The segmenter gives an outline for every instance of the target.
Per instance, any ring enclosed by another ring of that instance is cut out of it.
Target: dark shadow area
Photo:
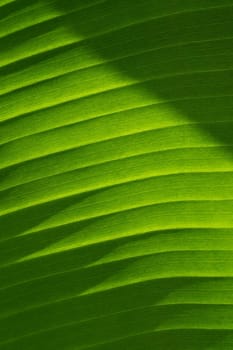
[[[1,301],[2,314],[9,313],[9,318],[0,320],[1,330],[4,334],[6,339],[11,337],[14,331],[14,338],[32,333],[33,340],[38,335],[40,341],[48,341],[48,335],[51,335],[58,348],[68,344],[87,342],[98,343],[98,340],[109,341],[120,335],[136,334],[143,331],[151,331],[163,324],[168,324],[173,321],[181,325],[185,322],[180,328],[189,328],[191,324],[195,327],[199,318],[208,319],[209,312],[216,316],[223,317],[225,312],[229,312],[229,305],[209,305],[204,302],[208,297],[217,298],[227,284],[228,288],[227,294],[231,293],[233,288],[232,279],[217,278],[183,277],[151,280],[129,285],[124,285],[117,288],[106,290],[92,294],[80,296],[78,293],[108,277],[127,266],[130,262],[124,261],[110,264],[106,266],[101,266],[91,269],[72,271],[29,283],[1,293],[1,300],[4,300],[4,305]],[[191,289],[193,300],[203,300],[202,304],[189,303]],[[169,304],[170,295],[174,295],[175,304]],[[214,318],[212,322],[216,324],[218,318]],[[169,305],[159,305],[166,301]],[[55,348],[53,342],[49,348]],[[90,330],[92,337],[87,336]],[[172,341],[169,337],[168,345]],[[207,294],[207,285],[209,289]]]
[[[3,253],[0,258],[1,268],[1,274],[0,281],[2,287],[16,283],[22,282],[31,279],[44,278],[48,275],[57,274],[73,270],[78,270],[96,262],[128,244],[142,244],[146,241],[154,237],[155,234],[160,235],[165,238],[175,234],[179,239],[179,233],[182,233],[183,229],[177,230],[168,230],[144,233],[135,235],[97,243],[58,252],[48,253],[43,256],[43,252],[39,256],[17,263],[17,259],[22,259],[34,253],[40,252],[51,245],[55,244],[63,239],[68,237],[82,228],[91,224],[92,219],[91,221],[65,225],[48,230],[44,230],[39,232],[28,235],[16,237],[0,243],[0,248]],[[214,230],[203,229],[204,234],[214,234]],[[148,255],[152,253],[149,250]],[[224,233],[224,229],[220,232]]]
[[[7,17],[11,15],[12,15],[12,13],[22,10],[23,7],[24,9],[31,6],[31,1],[29,0],[21,0],[19,1],[13,1],[8,4],[1,6],[0,15],[0,20],[4,20]]]
[[[78,321],[84,305],[88,307],[83,299],[83,305],[74,304],[74,309],[63,310],[64,316],[63,318],[56,309],[56,313],[44,311],[42,315],[34,312],[21,323],[19,316],[10,322],[11,328],[7,328],[8,322],[5,323],[3,329],[6,333],[6,339],[11,337],[12,330],[14,329],[15,338],[22,338],[16,343],[24,349],[31,349],[32,344],[34,349],[39,349],[42,347],[53,349],[65,349],[73,345],[85,348],[104,349],[143,349],[146,344],[146,349],[154,349],[155,346],[165,350],[170,349],[176,350],[182,346],[189,349],[195,350],[200,349],[205,350],[207,345],[217,350],[222,342],[228,343],[232,345],[233,339],[232,331],[228,329],[222,329],[216,325],[217,329],[195,328],[198,321],[198,317],[202,317],[204,324],[208,319],[208,313],[224,317],[224,312],[232,308],[227,305],[221,305],[215,306],[215,311],[211,305],[197,305],[193,304],[185,305],[180,304],[176,305],[166,305],[164,306],[152,305],[144,307],[137,306],[130,311],[123,307],[122,309],[119,307],[117,295],[112,295],[112,299],[117,303],[118,311],[104,315],[99,314],[94,318],[87,319],[82,322]],[[104,294],[99,302],[103,306],[113,308],[109,302],[103,303]],[[178,287],[169,279],[170,284],[167,288],[173,286],[173,291]],[[89,304],[94,310],[98,310],[98,304]],[[30,334],[24,339],[25,330],[31,330]],[[149,286],[155,291],[157,286],[152,284]],[[13,344],[4,348],[8,349],[14,349]],[[67,320],[65,316],[68,316],[68,322],[59,324],[59,322]],[[174,328],[168,328],[172,321],[174,322]],[[43,320],[48,326],[47,330],[44,326]],[[89,315],[86,308],[84,315]],[[160,288],[164,288],[163,282],[161,283]],[[145,294],[148,286],[144,286]],[[137,295],[137,300],[140,300],[140,295]],[[154,294],[154,302],[156,305],[156,298]],[[121,291],[119,291],[119,298],[121,298]],[[230,347],[224,347],[224,349],[230,349]],[[97,296],[95,301],[99,301]],[[48,316],[45,320],[45,315],[50,315]],[[213,320],[212,324],[217,324]]]
[[[1,216],[0,219],[1,232],[0,237],[0,244],[5,244],[4,241],[8,242],[11,238],[19,235],[24,233],[28,230],[40,224],[44,221],[63,210],[75,203],[87,197],[95,192],[75,195],[65,198],[48,202],[27,208],[16,211],[12,213]],[[25,237],[24,239],[31,239],[30,235]],[[49,234],[45,237],[48,241],[49,244]],[[36,237],[32,235],[33,241]],[[12,252],[9,254],[12,255]],[[2,257],[4,261],[4,257]]]
[[[71,260],[67,260],[64,252],[59,255],[54,255],[53,266],[46,265],[49,261],[50,257],[46,257],[39,262],[34,261],[30,266],[31,274],[25,270],[26,264],[18,265],[16,267],[21,280],[18,278],[13,279],[14,283],[11,287],[6,288],[14,272],[14,267],[9,267],[9,276],[5,283],[5,288],[2,280],[0,293],[1,315],[13,314],[22,311],[39,307],[39,311],[37,311],[37,317],[41,312],[42,316],[46,308],[53,314],[53,310],[61,316],[63,313],[67,320],[72,321],[72,317],[80,321],[84,318],[86,312],[86,318],[93,317],[101,313],[101,308],[103,314],[108,313],[111,307],[113,312],[117,312],[116,308],[123,309],[124,305],[128,309],[133,308],[135,303],[138,308],[142,304],[148,304],[156,303],[166,297],[171,292],[182,287],[187,283],[186,279],[178,278],[170,278],[162,280],[159,287],[158,281],[153,281],[141,284],[145,285],[153,283],[156,287],[153,291],[148,288],[144,291],[145,295],[151,292],[151,296],[142,301],[139,298],[143,292],[143,288],[138,288],[133,295],[127,292],[134,288],[126,285],[133,284],[124,273],[125,270],[141,260],[138,256],[126,259],[88,267],[82,269],[81,262],[82,256],[85,249],[80,249],[76,251],[77,261],[72,251],[68,253],[73,259],[72,266],[65,266],[66,262],[71,263]],[[114,245],[108,244],[102,246],[92,247],[88,252],[84,258],[87,264],[87,255],[90,260],[97,259],[97,254],[109,253]],[[102,285],[102,292],[95,292],[81,298],[78,294],[86,292],[90,289],[102,284],[107,281],[112,279],[113,286],[108,282],[106,286]],[[79,305],[83,304],[78,315],[66,313],[62,305],[66,304],[66,310],[73,308],[76,302]],[[121,276],[119,285],[126,287],[126,293],[123,287],[121,289],[114,285],[114,276]],[[50,273],[44,276],[36,276],[36,273],[43,273],[38,269],[40,265],[45,272],[45,265]],[[63,267],[63,271],[54,270],[56,262]],[[110,301],[117,297],[116,305],[110,305]],[[188,279],[188,283],[193,283],[196,279]],[[157,263],[159,262],[160,254],[155,257]],[[27,317],[26,322],[33,319],[35,317]],[[98,313],[98,303],[101,303],[100,308]],[[153,278],[147,274],[148,280]],[[122,289],[122,294],[116,292]],[[104,298],[98,297],[99,293]],[[76,266],[80,261],[80,267]],[[171,251],[170,255],[172,258],[173,254]],[[126,302],[131,297],[131,301]],[[87,300],[86,305],[83,301]],[[93,308],[95,304],[97,309]],[[44,267],[41,266],[43,261]]]
[[[98,345],[91,347],[95,350],[109,350],[110,346],[112,350],[123,349],[127,349],[142,350],[140,349],[155,350],[155,345],[161,350],[176,350],[181,348],[185,349],[194,350],[205,350],[209,347],[213,350],[218,350],[221,346],[221,344],[224,344],[224,350],[232,350],[233,341],[232,330],[221,330],[187,329],[180,329],[178,330],[170,330],[158,332],[154,331],[143,334],[132,336],[128,338],[105,344]]]

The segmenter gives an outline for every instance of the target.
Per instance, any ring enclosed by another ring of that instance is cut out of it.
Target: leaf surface
[[[82,349],[105,350],[124,349],[145,350],[231,350],[233,346],[233,86],[233,25],[233,0],[165,0],[118,0],[37,0],[0,0],[0,228],[0,350],[34,350],[38,349],[75,350]]]

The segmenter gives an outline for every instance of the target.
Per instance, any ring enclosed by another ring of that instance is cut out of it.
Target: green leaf
[[[32,350],[36,349],[75,350],[81,349],[108,350],[120,349],[129,350],[233,350],[233,121],[233,0],[117,0],[36,0],[0,0],[0,229],[0,350]]]

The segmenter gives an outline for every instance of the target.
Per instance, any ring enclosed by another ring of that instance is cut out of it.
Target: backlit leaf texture
[[[156,350],[233,350],[233,70],[233,0],[0,0],[0,350]]]

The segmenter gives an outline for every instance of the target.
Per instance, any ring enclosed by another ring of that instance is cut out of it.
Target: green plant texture
[[[0,0],[0,350],[233,350],[233,0]]]

